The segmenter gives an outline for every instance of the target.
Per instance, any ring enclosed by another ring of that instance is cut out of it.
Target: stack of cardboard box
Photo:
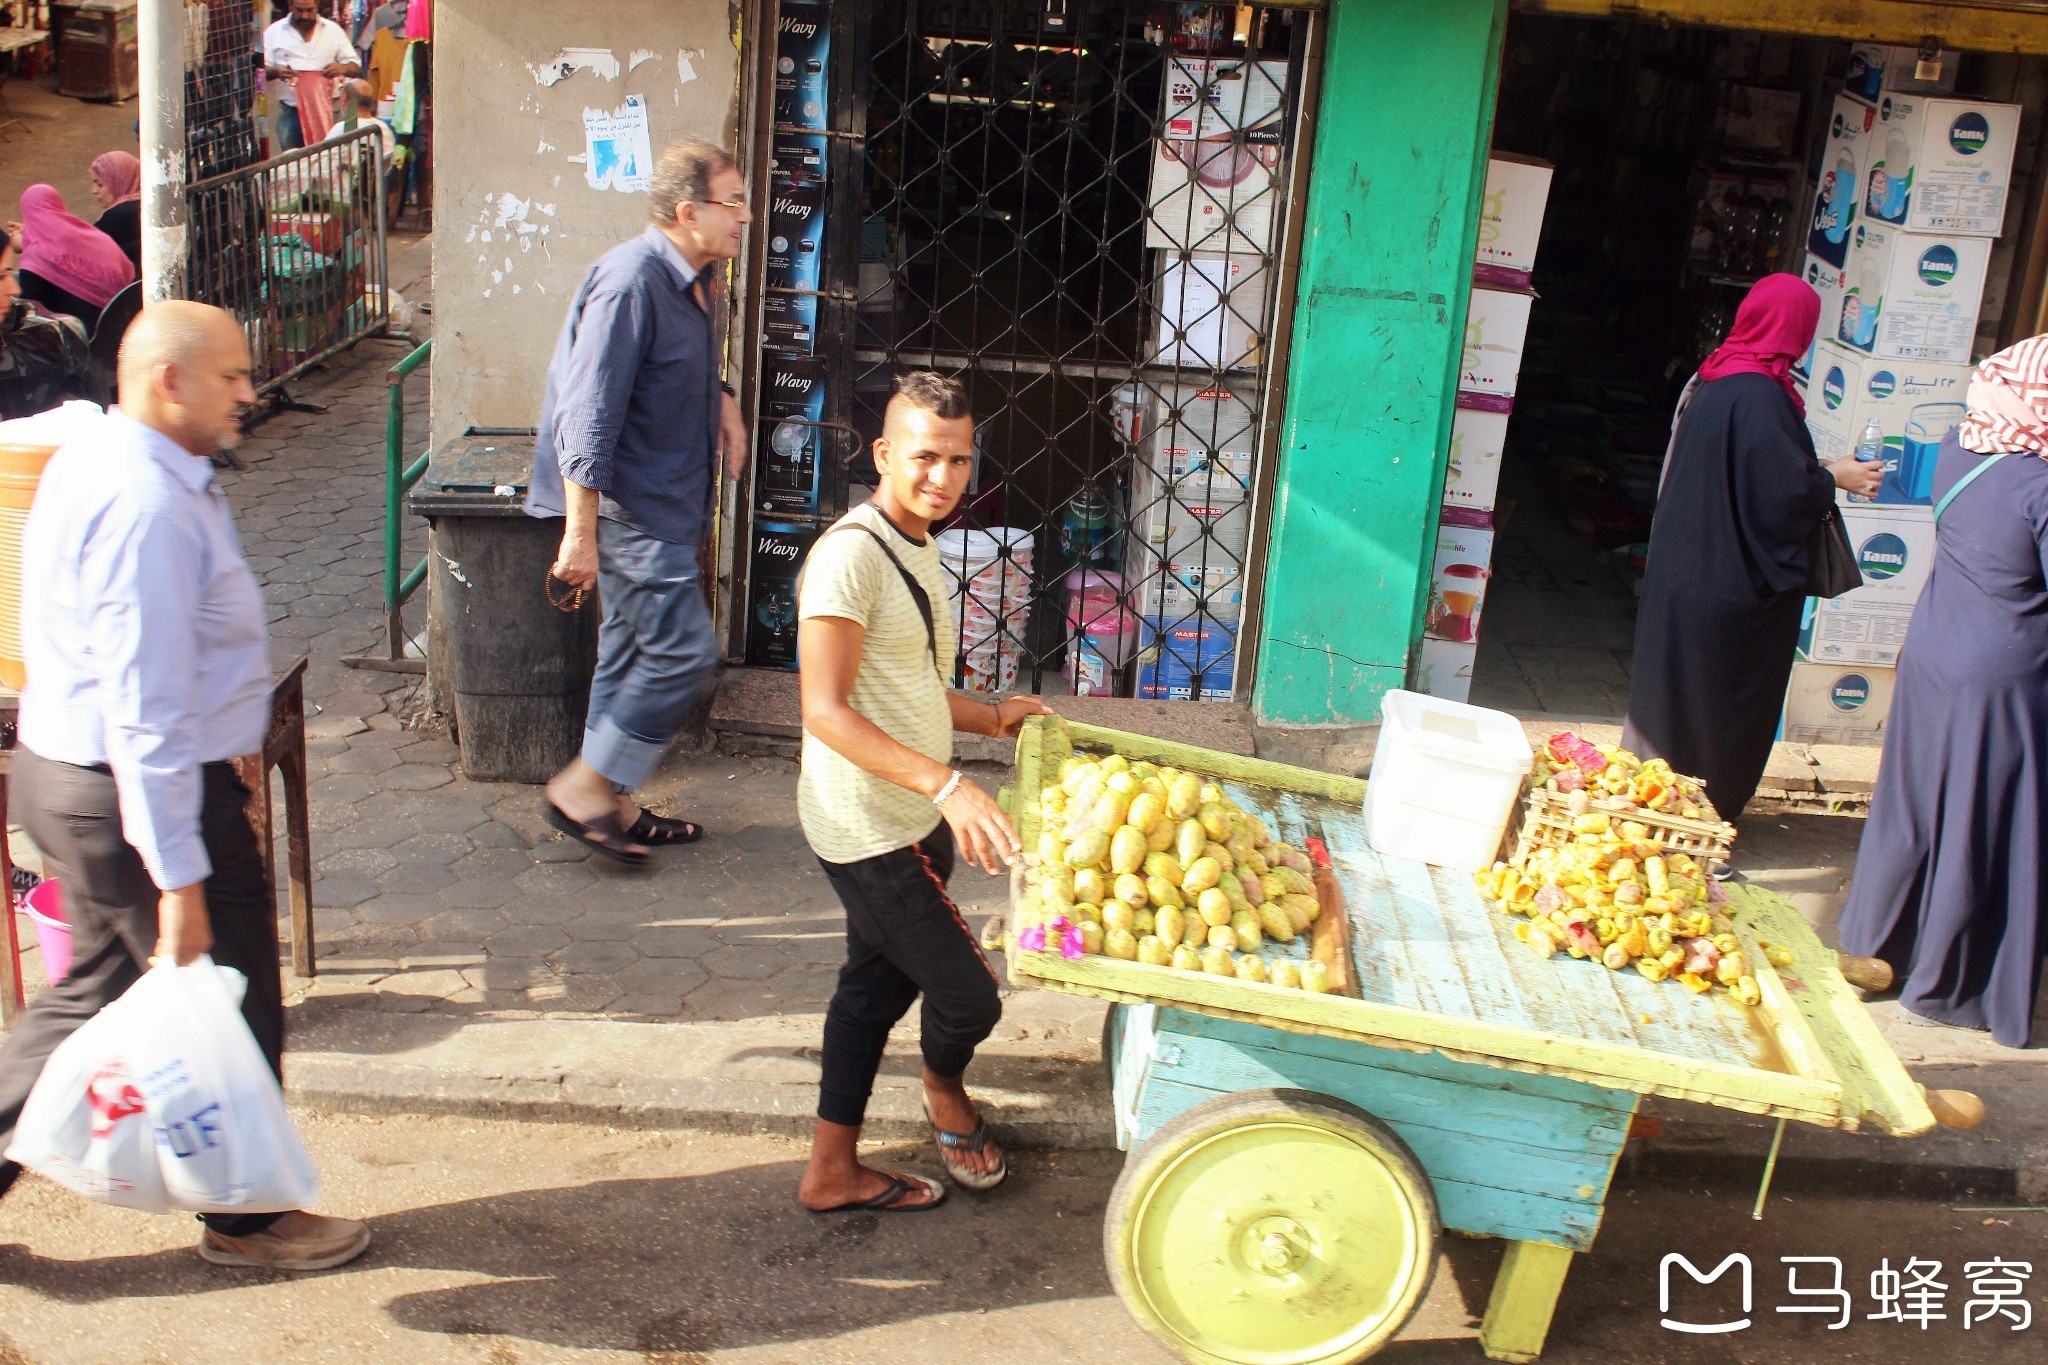
[[[1933,558],[1932,483],[1937,451],[1962,417],[1992,245],[2003,229],[2020,114],[2019,106],[1953,98],[1956,57],[1923,64],[1911,48],[1855,48],[1843,91],[1833,102],[1803,274],[1823,296],[1816,343],[1803,365],[1809,426],[1819,458],[1829,462],[1851,454],[1873,420],[1883,435],[1884,480],[1876,499],[1842,497],[1842,518],[1864,572],[1865,586],[1839,598],[1809,602],[1785,713],[1784,738],[1795,742],[1881,744],[1899,645]]]
[[[1137,440],[1143,451],[1130,488],[1131,525],[1124,552],[1124,577],[1141,618],[1136,695],[1156,700],[1222,700],[1232,695],[1256,456],[1257,371],[1264,353],[1271,252],[1275,250],[1288,78],[1286,62],[1175,57],[1169,61],[1150,183],[1146,245],[1157,253],[1152,364],[1181,369],[1181,378],[1139,388],[1131,400],[1142,414]]]
[[[1424,634],[1417,657],[1415,687],[1429,694],[1461,701],[1468,698],[1494,538],[1493,515],[1503,452],[1535,293],[1529,287],[1553,170],[1547,163],[1498,155],[1489,161],[1458,389],[1447,460],[1448,468]]]

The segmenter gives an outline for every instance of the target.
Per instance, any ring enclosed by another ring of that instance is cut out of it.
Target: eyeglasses
[[[749,202],[745,197],[735,199],[713,200],[701,200],[693,201],[700,204],[721,206],[735,212],[745,211],[750,207]]]

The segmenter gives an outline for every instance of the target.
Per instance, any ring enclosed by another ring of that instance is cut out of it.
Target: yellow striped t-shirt
[[[873,537],[857,529],[834,529],[817,540],[805,564],[799,595],[799,619],[840,618],[860,623],[865,632],[861,659],[849,700],[852,708],[901,743],[941,763],[951,763],[953,731],[947,691],[940,678],[952,675],[956,629],[950,608],[949,585],[933,536],[917,542],[902,533],[870,502],[851,511],[839,526],[857,522],[879,532],[899,561],[922,584],[932,604],[937,640],[937,668],[928,645],[924,619],[903,580]],[[906,847],[931,834],[943,817],[927,796],[867,773],[807,731],[803,739],[798,797],[800,821],[810,847],[824,861],[850,863]]]

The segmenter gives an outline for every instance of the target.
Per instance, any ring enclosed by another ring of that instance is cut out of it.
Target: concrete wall
[[[435,18],[434,346],[432,370],[432,440],[438,445],[470,427],[526,427],[536,422],[548,357],[577,283],[598,254],[647,226],[647,195],[587,184],[585,110],[615,112],[634,94],[644,98],[652,152],[684,134],[709,137],[729,145],[734,139],[738,62],[735,40],[738,6],[721,0],[439,0]]]

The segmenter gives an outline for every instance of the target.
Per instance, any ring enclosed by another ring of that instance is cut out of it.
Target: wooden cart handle
[[[1937,1122],[1952,1129],[1967,1130],[1977,1128],[1986,1118],[1986,1107],[1982,1099],[1974,1093],[1962,1090],[1946,1089],[1939,1090],[1922,1087],[1926,1103]]]
[[[1889,989],[1894,980],[1894,972],[1889,964],[1878,958],[1841,954],[1837,954],[1839,971],[1851,985],[1868,991],[1881,992]]]

